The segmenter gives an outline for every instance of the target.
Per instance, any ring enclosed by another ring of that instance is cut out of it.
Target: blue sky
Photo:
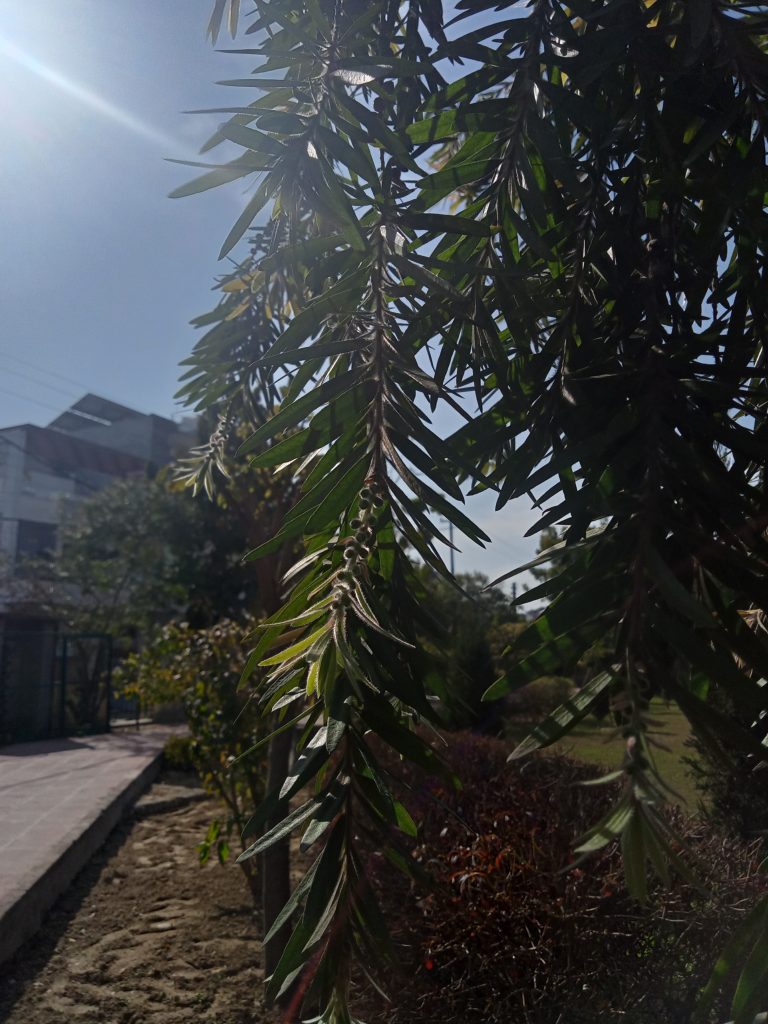
[[[212,283],[224,267],[215,259],[222,241],[242,207],[246,188],[241,182],[182,200],[168,200],[167,193],[197,172],[165,161],[165,157],[192,158],[221,115],[183,115],[182,110],[231,104],[236,94],[213,83],[246,74],[253,58],[216,52],[204,36],[212,0],[0,0],[0,109],[4,131],[0,175],[0,426],[26,422],[45,424],[87,389],[147,412],[174,415],[179,361],[189,352],[196,336],[188,320],[213,305]],[[494,577],[531,555],[533,544],[520,536],[533,519],[525,503],[513,505],[494,517],[490,502],[481,499],[471,508],[496,543],[488,553],[465,553],[457,559],[457,570],[479,569]],[[223,36],[218,46],[233,45]]]
[[[128,3],[81,0],[0,0],[0,97],[4,135],[0,177],[0,243],[2,247],[0,359],[0,422],[45,422],[71,398],[87,388],[148,411],[171,415],[178,362],[189,351],[194,335],[187,321],[210,306],[218,247],[242,204],[242,184],[185,200],[169,201],[167,192],[197,172],[166,162],[163,157],[192,157],[219,117],[184,116],[181,110],[222,104],[227,92],[212,83],[247,67],[246,58],[214,52],[204,33],[211,0],[132,0]]]

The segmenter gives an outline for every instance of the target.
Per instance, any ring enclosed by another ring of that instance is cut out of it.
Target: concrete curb
[[[100,812],[96,818],[59,856],[37,880],[25,891],[19,892],[17,899],[0,918],[0,964],[7,960],[40,929],[46,914],[94,854],[103,844],[124,815],[158,775],[163,757],[161,748],[138,775]]]

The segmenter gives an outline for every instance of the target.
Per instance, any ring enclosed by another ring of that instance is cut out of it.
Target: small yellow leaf
[[[240,277],[234,280],[227,282],[221,286],[221,290],[226,293],[232,293],[244,290],[250,286],[250,276],[246,277]]]
[[[225,320],[230,321],[235,319],[241,315],[251,304],[250,297],[242,302],[226,316]]]
[[[318,642],[322,638],[328,634],[328,625],[325,624],[317,630],[295,644],[260,662],[260,666],[270,666],[280,664],[284,662],[298,657],[306,652]]]
[[[318,682],[320,663],[319,657],[311,663],[309,669],[307,678],[306,691],[308,697],[318,690]]]

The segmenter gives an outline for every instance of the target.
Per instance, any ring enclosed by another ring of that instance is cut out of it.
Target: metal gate
[[[67,634],[49,630],[28,629],[0,631],[0,744],[109,731],[112,654],[112,637],[99,634]]]

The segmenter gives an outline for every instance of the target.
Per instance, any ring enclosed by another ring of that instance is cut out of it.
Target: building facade
[[[58,528],[68,508],[117,480],[154,473],[190,447],[193,440],[189,430],[184,431],[172,420],[150,414],[144,414],[89,393],[45,427],[22,425],[0,428],[0,555],[5,573],[12,572],[25,558],[42,556],[56,549]],[[0,602],[0,616],[8,613]]]
[[[102,721],[109,711],[99,693],[77,692],[74,678],[79,664],[87,665],[86,675],[103,677],[99,659],[104,660],[109,638],[63,638],[56,622],[48,619],[35,602],[36,588],[25,567],[30,559],[44,560],[58,549],[60,523],[79,502],[117,481],[151,475],[192,446],[194,422],[184,431],[172,420],[139,412],[89,393],[45,427],[24,424],[0,429],[0,743],[76,731],[74,720],[87,714]]]

